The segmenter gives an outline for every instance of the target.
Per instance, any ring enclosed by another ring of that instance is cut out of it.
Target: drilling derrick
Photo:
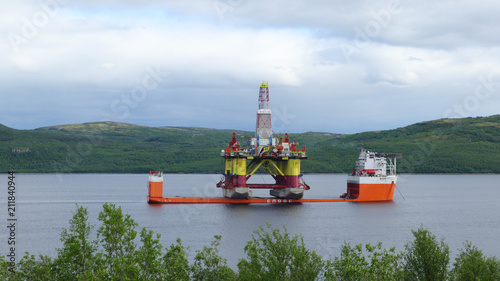
[[[260,88],[259,95],[259,104],[257,113],[256,132],[255,136],[257,140],[263,140],[258,143],[264,145],[264,143],[269,144],[272,139],[272,130],[271,115],[271,111],[269,107],[269,90],[267,82],[263,82]]]
[[[237,138],[236,133],[232,133],[232,138],[229,144],[225,149],[221,151],[221,155],[224,159],[224,177],[216,186],[223,189],[223,196],[234,199],[249,198],[252,196],[251,189],[270,189],[270,195],[284,199],[299,199],[303,197],[303,191],[309,189],[308,185],[300,181],[301,174],[300,169],[300,161],[306,158],[306,148],[297,148],[297,142],[290,142],[288,133],[281,137],[279,141],[273,135],[271,120],[271,111],[269,107],[269,88],[267,82],[262,82],[259,92],[259,102],[258,106],[255,138],[249,138],[249,147],[243,148]],[[247,183],[248,179],[261,168],[275,179],[275,184],[251,184]]]

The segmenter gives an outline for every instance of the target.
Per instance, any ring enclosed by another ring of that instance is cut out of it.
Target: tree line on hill
[[[494,256],[488,257],[469,242],[465,242],[454,262],[450,265],[449,248],[443,239],[439,240],[428,230],[423,227],[412,231],[414,239],[406,244],[404,251],[396,252],[395,248],[384,249],[381,243],[351,246],[348,242],[343,245],[339,256],[326,259],[307,248],[301,235],[292,235],[285,229],[274,228],[269,224],[254,231],[252,238],[244,247],[245,257],[239,260],[236,271],[229,267],[226,259],[219,254],[221,236],[215,236],[212,244],[197,251],[192,264],[188,259],[180,238],[173,244],[168,247],[163,247],[160,242],[160,234],[144,228],[139,233],[140,243],[136,242],[138,224],[114,204],[105,203],[98,217],[101,224],[97,231],[97,238],[91,237],[92,229],[96,226],[90,224],[87,208],[77,205],[72,217],[69,222],[69,227],[61,232],[62,247],[57,250],[57,256],[53,258],[43,255],[36,257],[27,253],[16,265],[3,258],[0,259],[0,279],[5,280],[500,280],[500,260]]]
[[[198,128],[158,127],[154,128],[113,122],[97,122],[83,124],[58,126],[29,130],[15,130],[0,125],[0,172],[14,170],[18,172],[36,173],[146,173],[150,170],[161,170],[167,173],[222,173],[224,164],[219,152],[228,145],[232,131]],[[403,158],[398,160],[398,173],[500,173],[500,115],[488,117],[445,119],[419,123],[391,130],[367,132],[348,135],[309,132],[300,134],[290,134],[291,141],[297,141],[300,147],[306,146],[308,159],[302,162],[302,173],[347,173],[353,169],[361,147],[374,152],[403,153]],[[253,136],[253,132],[237,131],[239,140],[242,145],[246,144],[248,136]]]

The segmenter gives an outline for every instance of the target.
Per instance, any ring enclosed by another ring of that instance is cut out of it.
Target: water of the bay
[[[35,255],[44,254],[55,257],[57,253],[56,248],[61,247],[60,234],[62,229],[67,227],[76,203],[88,208],[91,222],[99,227],[97,218],[103,203],[110,202],[122,207],[140,226],[162,234],[161,241],[164,246],[169,246],[180,236],[184,245],[190,247],[189,256],[193,258],[197,250],[210,245],[214,235],[222,235],[221,255],[227,258],[231,267],[235,268],[239,258],[246,256],[243,249],[255,229],[269,222],[275,227],[285,226],[291,234],[303,234],[307,248],[314,249],[323,256],[338,256],[340,248],[344,241],[353,244],[382,242],[385,248],[395,246],[397,251],[403,251],[405,243],[413,239],[411,229],[418,229],[422,225],[439,238],[445,237],[454,257],[465,240],[470,241],[488,255],[500,256],[500,217],[499,213],[500,175],[400,175],[393,201],[381,203],[346,203],[261,204],[239,205],[217,204],[183,205],[149,205],[146,201],[148,176],[143,174],[16,174],[16,223],[15,238],[18,261],[26,250]],[[177,174],[165,174],[164,179],[164,196],[211,197],[221,197],[221,190],[214,187],[221,175]],[[336,198],[346,190],[346,175],[334,174],[313,174],[304,176],[305,181],[311,186],[303,198]],[[0,174],[0,209],[4,215],[0,227],[0,255],[7,255],[8,251],[7,192],[8,174]],[[253,182],[271,182],[271,178],[255,174]],[[254,191],[256,196],[268,196],[268,191]]]

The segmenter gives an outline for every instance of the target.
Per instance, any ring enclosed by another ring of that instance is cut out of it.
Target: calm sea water
[[[445,237],[454,257],[465,240],[469,240],[488,255],[500,256],[500,205],[500,175],[400,175],[393,202],[377,203],[316,203],[269,205],[262,204],[240,205],[211,204],[191,205],[149,205],[146,201],[147,174],[71,174],[65,175],[43,174],[16,174],[17,213],[16,241],[18,260],[26,250],[33,254],[45,254],[56,256],[56,248],[61,247],[60,236],[61,230],[67,227],[76,203],[88,207],[92,224],[100,225],[97,218],[104,202],[116,203],[140,225],[162,234],[161,241],[164,246],[169,246],[180,236],[184,245],[190,247],[189,256],[193,258],[197,250],[209,245],[215,235],[222,235],[221,255],[228,258],[230,266],[235,267],[238,259],[245,256],[243,248],[256,228],[269,222],[275,227],[285,226],[290,233],[303,235],[308,248],[315,249],[323,256],[338,256],[344,241],[353,244],[382,242],[386,248],[395,246],[397,251],[402,251],[406,242],[413,239],[411,229],[418,229],[421,224],[439,238]],[[164,196],[221,197],[221,190],[214,187],[221,175],[168,175],[164,177]],[[332,174],[304,175],[312,190],[306,191],[305,198],[322,198],[337,197],[346,190],[346,175]],[[0,208],[3,214],[0,219],[0,255],[7,255],[7,174],[0,174]],[[270,177],[256,175],[252,178],[256,182],[272,182]],[[254,191],[256,196],[268,196],[268,191]]]

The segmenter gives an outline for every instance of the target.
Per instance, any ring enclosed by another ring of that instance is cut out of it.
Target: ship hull
[[[347,185],[347,196],[355,201],[361,202],[382,201],[391,201],[393,198],[394,191],[397,179],[397,176],[377,177],[370,177],[348,176]]]

